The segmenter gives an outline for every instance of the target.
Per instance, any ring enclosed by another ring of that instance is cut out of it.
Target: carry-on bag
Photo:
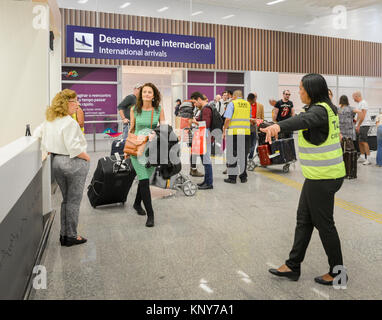
[[[290,138],[286,139],[281,139],[274,141],[271,145],[271,154],[277,156],[272,157],[271,160],[272,164],[283,164],[297,160],[296,159],[296,154],[294,144],[294,140],[293,138]]]
[[[115,155],[115,153],[117,153],[122,157],[124,156],[124,152],[125,140],[123,139],[117,139],[119,140],[114,140],[112,143],[111,151],[111,155]]]
[[[258,153],[260,161],[260,163],[262,166],[266,166],[271,165],[271,161],[269,157],[270,152],[270,148],[269,145],[265,144],[267,145],[262,145],[258,146]]]
[[[97,206],[109,204],[120,203],[124,204],[126,202],[127,196],[136,175],[135,171],[129,158],[122,160],[118,153],[116,155],[99,159],[97,166],[87,192],[88,197],[92,207],[96,208]]]

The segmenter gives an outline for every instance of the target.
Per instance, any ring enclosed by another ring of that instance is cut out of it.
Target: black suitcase
[[[124,154],[125,139],[120,139],[118,140],[114,140],[112,143],[111,152],[111,156],[114,156],[116,152],[117,153],[123,158]]]
[[[272,164],[283,164],[296,160],[296,155],[293,138],[288,138],[290,139],[283,139],[275,140],[271,145],[271,155],[277,154],[278,155],[271,158]]]
[[[93,208],[102,205],[118,203],[124,204],[126,202],[127,196],[136,175],[130,159],[124,160],[117,160],[115,156],[104,157],[99,160],[87,193],[89,200]]]
[[[343,153],[343,158],[345,166],[346,174],[346,178],[351,179],[356,179],[357,177],[357,165],[358,155],[353,142],[351,138],[343,138],[341,142],[341,145],[344,152]]]
[[[369,147],[370,151],[377,151],[377,136],[368,136],[367,140]]]
[[[346,173],[346,178],[351,179],[356,179],[357,177],[357,151],[353,150],[354,151],[346,151],[343,153],[343,157],[345,165]]]

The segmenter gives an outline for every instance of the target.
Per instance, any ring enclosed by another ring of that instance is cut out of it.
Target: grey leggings
[[[77,230],[80,204],[82,199],[85,182],[89,169],[89,162],[79,158],[69,158],[69,156],[59,155],[54,155],[52,165],[53,173],[62,193],[63,199],[61,206],[61,227],[60,236],[77,237]]]

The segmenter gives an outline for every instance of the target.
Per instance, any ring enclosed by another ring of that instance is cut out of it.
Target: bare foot
[[[331,276],[329,275],[331,274],[326,274],[322,276],[322,279],[326,281],[332,281],[335,279]]]
[[[281,266],[277,269],[279,272],[292,272],[292,270],[285,265],[285,264]]]

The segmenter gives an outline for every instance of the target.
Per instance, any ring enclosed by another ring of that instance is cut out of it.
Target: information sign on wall
[[[215,64],[215,38],[170,34],[113,29],[87,27],[68,25],[66,28],[66,57],[72,57],[85,58],[139,60],[176,62],[208,64]]]

